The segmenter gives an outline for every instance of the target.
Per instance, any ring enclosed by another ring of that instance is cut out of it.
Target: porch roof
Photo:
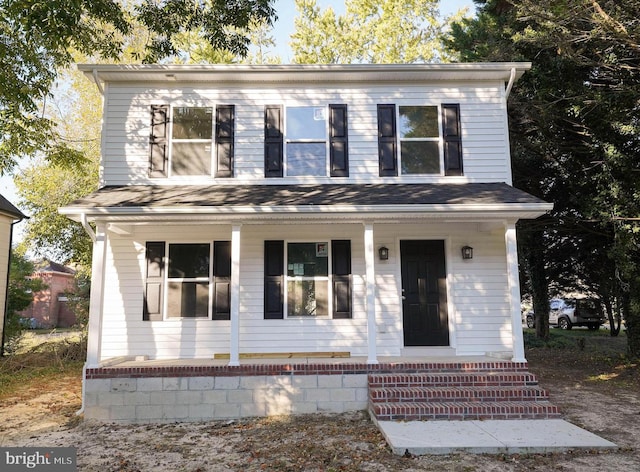
[[[479,215],[524,218],[535,218],[550,210],[553,205],[504,183],[470,183],[466,184],[313,184],[291,185],[155,185],[107,186],[60,209],[61,213],[73,218],[110,219],[119,220],[166,217],[192,217],[200,215],[248,219],[256,217],[271,219],[284,216],[331,217],[352,215],[384,217],[404,215],[460,216]]]

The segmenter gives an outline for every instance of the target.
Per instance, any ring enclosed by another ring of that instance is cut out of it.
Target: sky
[[[277,46],[274,53],[280,55],[284,63],[290,62],[292,56],[291,51],[288,45],[289,39],[289,35],[293,32],[294,26],[294,19],[296,15],[294,0],[275,0],[275,7],[278,18],[274,28],[273,35]],[[468,7],[470,11],[474,11],[475,7],[472,0],[441,0],[440,11],[443,16],[451,14],[461,8]],[[9,176],[4,176],[0,178],[0,193],[12,203],[17,206],[18,200],[12,178]],[[344,0],[318,0],[318,5],[323,9],[331,5],[338,14],[345,12]],[[19,239],[21,223],[14,237]]]

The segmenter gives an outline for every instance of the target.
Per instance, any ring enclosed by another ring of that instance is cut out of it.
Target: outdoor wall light
[[[462,259],[465,260],[469,260],[473,258],[473,248],[469,246],[463,246],[461,249]]]
[[[379,255],[379,259],[382,261],[384,261],[388,260],[389,256],[389,250],[387,247],[383,246],[381,246],[378,251]]]

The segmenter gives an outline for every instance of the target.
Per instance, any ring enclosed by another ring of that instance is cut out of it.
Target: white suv
[[[605,320],[601,305],[599,301],[595,299],[585,298],[578,299],[574,298],[568,299],[563,299],[555,298],[550,301],[550,307],[549,322],[550,326],[555,326],[559,328],[569,330],[576,326],[585,326],[592,330],[598,330]],[[535,327],[535,316],[533,312],[526,313],[526,321],[527,327],[531,328]]]

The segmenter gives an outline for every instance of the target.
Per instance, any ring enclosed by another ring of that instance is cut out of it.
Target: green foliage
[[[21,247],[28,248],[38,256],[66,263],[78,264],[81,270],[89,270],[91,265],[92,243],[81,225],[58,213],[58,208],[98,189],[100,152],[101,98],[95,87],[78,72],[69,70],[61,74],[69,87],[57,92],[51,106],[52,116],[60,125],[60,130],[69,148],[82,157],[72,166],[51,158],[33,160],[14,180],[20,200],[19,205],[30,217],[27,222]]]
[[[636,308],[639,295],[640,217],[640,124],[637,111],[640,92],[639,36],[640,0],[581,0],[570,2],[560,0],[478,1],[479,11],[476,19],[464,21],[453,27],[449,44],[465,61],[531,60],[534,66],[515,87],[510,97],[510,115],[514,184],[555,204],[549,216],[534,222],[521,222],[519,233],[542,232],[544,240],[537,243],[545,263],[535,269],[537,278],[556,291],[578,290],[597,294],[609,309],[622,311],[631,323],[628,338],[631,354],[640,356],[640,313]],[[533,271],[530,248],[523,249],[523,264]]]
[[[271,34],[272,26],[270,22],[264,20],[260,21],[251,21],[247,28],[241,30],[251,43],[251,46],[244,57],[228,49],[216,48],[199,33],[191,31],[176,34],[172,39],[172,45],[179,52],[175,62],[202,64],[228,64],[235,63],[258,64],[273,64],[282,62],[278,56],[273,56],[268,53],[269,49],[275,46],[275,42]]]
[[[346,0],[346,14],[338,16],[330,6],[323,11],[314,0],[296,0],[296,8],[299,14],[295,19],[295,30],[291,37],[291,46],[294,53],[293,63],[304,64],[355,63],[399,63],[430,62],[445,59],[449,57],[442,48],[441,35],[449,26],[451,19],[445,19],[442,25],[439,21],[438,0],[385,0],[381,1],[361,0]],[[454,18],[459,19],[462,12]]]
[[[98,54],[105,57],[115,58],[122,45],[115,33],[127,34],[129,25],[119,5],[111,0],[84,1],[62,0],[51,1],[33,0],[0,0],[0,114],[0,173],[12,172],[17,158],[40,151],[51,152],[54,156],[79,157],[66,148],[65,144],[54,139],[56,131],[53,123],[42,112],[51,87],[56,78],[58,68],[72,63],[72,48],[87,54]],[[103,29],[98,25],[110,24],[110,29]]]
[[[89,276],[84,274],[78,273],[74,280],[74,285],[72,291],[67,293],[68,299],[68,307],[76,315],[76,322],[75,327],[81,331],[83,341],[87,335],[89,317],[90,295],[91,282]]]
[[[5,353],[12,354],[18,349],[25,325],[22,319],[18,313],[27,308],[33,299],[33,294],[45,288],[46,287],[40,279],[36,278],[30,278],[34,271],[34,265],[23,255],[16,251],[12,251],[11,258],[7,298],[7,304],[6,319],[4,329],[4,342],[3,349]]]
[[[271,5],[274,0],[239,0],[232,2],[213,0],[198,2],[187,0],[144,1],[135,5],[131,12],[131,2],[107,0],[0,0],[0,174],[13,172],[18,158],[41,154],[57,163],[74,164],[83,157],[62,138],[54,122],[48,118],[47,103],[59,71],[73,63],[74,54],[115,61],[125,53],[135,54],[136,60],[159,61],[178,54],[178,50],[172,41],[176,35],[193,32],[217,49],[228,50],[237,55],[247,55],[249,40],[246,27],[253,21],[271,22],[275,14]],[[141,24],[147,30],[142,43],[140,34],[133,39],[139,43],[132,47],[130,33]]]
[[[143,62],[157,62],[162,59],[179,53],[172,40],[174,36],[188,32],[194,32],[200,35],[216,50],[227,51],[234,55],[245,56],[248,51],[249,39],[246,33],[253,21],[269,21],[276,14],[271,5],[272,0],[238,0],[231,2],[220,0],[197,2],[190,0],[167,0],[163,2],[157,2],[153,0],[144,0],[136,9],[138,19],[152,34]]]

